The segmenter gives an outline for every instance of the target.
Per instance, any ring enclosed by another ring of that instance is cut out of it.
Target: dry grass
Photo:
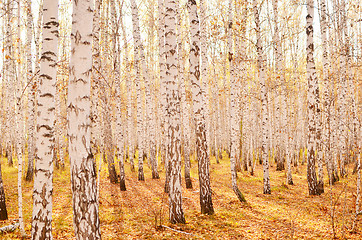
[[[272,195],[262,195],[262,172],[260,164],[256,166],[256,175],[252,176],[243,172],[239,174],[238,183],[248,202],[248,205],[242,205],[231,190],[229,160],[224,157],[220,164],[216,164],[215,158],[211,159],[211,176],[215,214],[211,216],[200,214],[197,174],[197,163],[193,161],[191,173],[194,189],[190,190],[183,187],[183,207],[187,224],[183,225],[173,225],[168,223],[168,200],[167,195],[163,193],[164,179],[164,170],[161,165],[161,180],[152,180],[149,168],[145,168],[145,182],[138,182],[137,177],[137,172],[131,172],[129,163],[126,163],[126,179],[127,192],[120,192],[118,185],[110,184],[108,179],[106,165],[102,167],[100,190],[100,214],[102,238],[107,239],[293,239],[329,239],[333,237],[330,213],[332,199],[335,206],[336,226],[336,232],[337,238],[356,239],[362,239],[362,230],[357,228],[357,232],[351,233],[343,229],[343,221],[349,228],[354,207],[356,186],[356,176],[350,175],[335,185],[332,190],[326,183],[326,193],[320,196],[308,196],[305,166],[300,166],[298,173],[294,172],[293,179],[295,185],[289,186],[284,185],[286,177],[284,172],[275,172],[275,166],[271,168],[271,175]],[[54,174],[53,222],[53,233],[54,239],[74,239],[72,224],[71,196],[69,166],[64,171],[56,170]],[[4,158],[2,166],[7,206],[10,220],[1,222],[0,226],[6,225],[17,218],[17,169],[13,167],[8,167]],[[32,184],[24,183],[23,194],[25,226],[26,231],[30,236],[30,224],[32,209]],[[17,231],[10,234],[0,235],[0,239],[17,239],[21,234]],[[166,228],[156,227],[161,224],[190,234],[176,232]],[[361,228],[361,220],[356,226]]]

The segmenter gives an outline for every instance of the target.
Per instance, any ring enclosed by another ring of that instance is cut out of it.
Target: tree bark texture
[[[32,234],[32,239],[52,239],[52,219],[53,169],[53,157],[55,138],[55,104],[57,64],[58,43],[58,5],[57,1],[49,1],[45,0],[43,4],[43,39],[40,63],[40,70],[37,103],[37,119],[36,138],[34,187],[33,194]]]
[[[191,35],[190,62],[190,77],[192,85],[193,105],[194,118],[196,126],[196,155],[198,163],[200,190],[200,197],[201,213],[206,214],[213,214],[214,212],[212,201],[212,196],[210,184],[210,177],[209,168],[210,160],[209,151],[207,143],[207,133],[205,115],[206,113],[205,108],[207,108],[204,93],[201,88],[200,83],[200,38],[199,34],[200,32],[196,1],[194,0],[189,0],[188,4],[190,21]]]
[[[90,78],[92,71],[92,33],[93,3],[89,0],[74,0],[73,5],[72,44],[68,93],[68,127],[69,149],[69,158],[71,165],[71,180],[73,212],[73,220],[76,239],[100,239],[100,227],[97,196],[97,181],[95,161],[91,149],[90,140],[91,142],[90,129],[91,125],[90,116],[90,86]]]
[[[166,99],[167,103],[166,107],[167,111],[168,123],[167,135],[168,137],[167,156],[170,170],[169,183],[169,215],[171,223],[185,223],[185,220],[182,205],[181,174],[181,159],[182,155],[181,148],[181,137],[180,114],[180,95],[178,86],[177,51],[176,28],[176,1],[172,0],[165,0],[165,37],[166,59],[166,74],[165,83],[167,86],[167,90]]]

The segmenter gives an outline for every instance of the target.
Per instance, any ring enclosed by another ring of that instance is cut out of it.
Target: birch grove
[[[132,194],[140,196],[147,192],[143,202],[137,202],[143,209],[142,215],[153,219],[156,231],[173,231],[182,234],[190,222],[194,212],[208,215],[207,220],[218,218],[224,201],[241,211],[255,207],[253,194],[264,200],[298,189],[301,197],[328,199],[330,206],[326,207],[334,235],[358,232],[361,213],[361,203],[362,13],[361,4],[356,0],[308,0],[304,3],[299,1],[193,0],[80,0],[68,1],[0,0],[0,132],[0,220],[17,219],[19,236],[35,239],[55,239],[60,214],[55,209],[60,206],[58,195],[72,198],[73,236],[77,239],[96,239],[112,237],[102,233],[109,231],[107,223],[118,221],[124,230],[129,216],[125,209],[134,208]],[[343,196],[354,201],[350,210],[346,199],[341,220],[336,211]],[[70,194],[55,187],[66,182]],[[336,197],[337,189],[342,189],[340,197]],[[168,219],[169,225],[164,225],[163,218]]]

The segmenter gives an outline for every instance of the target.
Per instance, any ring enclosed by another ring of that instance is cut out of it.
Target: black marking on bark
[[[41,97],[50,97],[51,98],[55,96],[50,93],[45,93],[38,96]]]
[[[42,74],[38,77],[43,78],[50,80],[52,79],[52,77],[46,74]]]

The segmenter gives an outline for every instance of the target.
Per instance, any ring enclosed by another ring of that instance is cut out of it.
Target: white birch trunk
[[[307,60],[307,68],[308,90],[307,100],[308,102],[308,129],[307,156],[308,160],[307,165],[307,177],[309,192],[310,195],[316,195],[320,194],[318,190],[317,182],[317,178],[315,168],[316,157],[315,153],[316,139],[316,123],[317,95],[318,82],[316,74],[314,58],[313,54],[314,54],[313,26],[314,8],[314,0],[307,0],[306,32],[307,38],[306,42]]]
[[[11,19],[12,9],[13,5],[11,0],[6,1],[6,14],[4,22],[5,22],[5,47],[4,45],[5,50],[4,71],[4,78],[6,82],[6,99],[8,99],[10,104],[7,105],[6,110],[6,128],[7,130],[5,135],[6,139],[6,154],[9,166],[13,166],[13,162],[12,158],[13,156],[12,147],[13,142],[12,140],[14,135],[13,132],[13,127],[10,126],[13,121],[13,114],[14,110],[13,106],[14,100],[14,91],[12,81],[13,77],[11,72],[12,72],[12,52],[11,29]]]
[[[190,124],[189,108],[186,96],[186,85],[184,81],[181,81],[180,85],[181,93],[182,113],[183,129],[183,133],[184,143],[183,152],[185,168],[185,176],[186,188],[192,188],[192,183],[190,175],[190,169],[191,165],[190,160],[190,128],[189,124]]]
[[[129,159],[131,166],[131,170],[134,171],[134,159],[133,161],[134,153],[134,142],[133,125],[134,121],[133,120],[133,116],[132,112],[134,100],[133,98],[132,83],[132,79],[130,73],[130,67],[128,51],[129,51],[128,46],[128,40],[127,40],[125,28],[123,22],[123,16],[120,16],[120,22],[122,33],[124,45],[125,55],[124,54],[125,70],[125,78],[127,93],[127,132],[128,140],[127,138],[128,148],[128,153]]]
[[[39,82],[37,102],[37,125],[36,140],[35,163],[34,189],[33,196],[32,231],[32,239],[52,239],[52,229],[51,225],[52,219],[52,197],[53,187],[52,183],[53,175],[53,160],[55,125],[55,109],[56,79],[57,54],[58,28],[58,5],[57,1],[49,1],[45,0],[43,4],[43,38],[40,68]]]
[[[258,57],[257,64],[258,65],[259,81],[261,92],[261,102],[262,106],[261,113],[261,131],[262,137],[261,135],[262,140],[261,145],[261,156],[263,163],[263,179],[264,185],[263,194],[270,194],[271,192],[270,186],[269,171],[269,162],[267,149],[268,139],[268,131],[267,127],[268,121],[267,98],[267,92],[265,80],[265,65],[263,57],[263,49],[261,44],[261,40],[260,18],[259,20],[260,14],[260,10],[258,7],[257,0],[253,0],[253,7],[255,20],[257,40],[256,46],[257,50]]]
[[[134,55],[135,75],[136,73],[135,80],[137,95],[137,123],[138,155],[138,162],[139,166],[138,171],[138,180],[144,181],[143,160],[145,152],[144,139],[144,128],[145,123],[143,119],[143,106],[141,82],[141,73],[143,78],[145,78],[145,73],[146,69],[144,69],[144,63],[145,59],[144,58],[143,47],[141,41],[138,12],[137,6],[135,0],[131,0],[132,16],[133,31],[134,43]]]
[[[26,2],[27,26],[26,31],[27,40],[26,49],[27,59],[26,57],[27,65],[27,82],[29,83],[28,96],[28,108],[29,113],[28,118],[29,116],[28,123],[28,161],[26,177],[26,181],[33,181],[34,167],[35,143],[35,137],[34,139],[35,131],[35,111],[36,111],[35,107],[36,83],[37,81],[33,79],[32,62],[32,54],[31,49],[32,37],[32,33],[33,19],[32,14],[31,1],[27,0]]]
[[[207,113],[206,108],[207,108],[206,101],[204,101],[205,95],[200,85],[200,46],[199,44],[200,40],[199,31],[200,33],[196,1],[194,0],[189,0],[189,12],[191,35],[190,62],[190,76],[192,87],[194,120],[196,125],[196,152],[198,164],[200,188],[200,197],[201,213],[206,214],[213,214],[214,212],[212,201],[210,182],[209,169],[210,160],[209,151],[207,143],[207,133],[205,114]]]
[[[168,135],[167,157],[169,160],[170,175],[169,182],[169,214],[171,223],[185,223],[182,205],[181,174],[181,139],[180,116],[180,95],[178,89],[177,49],[176,28],[176,2],[173,0],[165,0],[165,36],[166,58],[166,74],[165,83],[167,86],[167,92],[166,96],[167,104],[166,108],[167,110],[168,122],[167,137]]]
[[[228,19],[228,58],[230,70],[230,121],[231,149],[230,158],[231,178],[233,191],[241,202],[246,202],[245,198],[239,189],[237,185],[236,164],[236,159],[238,148],[238,143],[239,139],[238,138],[239,124],[237,116],[237,93],[236,78],[234,73],[233,50],[233,21],[232,0],[229,0]]]
[[[322,87],[323,85],[323,100],[322,104],[324,108],[321,116],[324,121],[324,129],[323,133],[321,137],[324,142],[324,159],[327,166],[328,175],[330,184],[334,184],[336,180],[333,170],[333,165],[331,155],[331,109],[330,86],[330,72],[331,68],[328,60],[327,37],[327,9],[325,0],[321,0],[321,13],[320,18],[321,34],[323,50],[322,60],[323,70]]]
[[[14,149],[18,163],[18,179],[17,183],[18,197],[18,211],[19,225],[21,236],[24,237],[25,235],[23,215],[22,206],[22,177],[23,155],[22,149],[23,141],[23,130],[22,107],[22,95],[21,97],[22,89],[22,80],[20,60],[20,48],[21,44],[20,35],[20,13],[21,3],[22,2],[18,1],[17,6],[17,24],[18,30],[15,36],[16,41],[12,43],[15,49],[14,49],[12,57],[16,64],[13,63],[14,72],[10,77],[14,79],[13,82],[13,86],[12,86],[15,91],[16,100],[15,111],[12,112],[12,119],[14,119],[16,124],[12,125],[15,129],[14,144]]]
[[[69,158],[71,165],[71,182],[73,198],[73,220],[76,239],[100,239],[100,227],[98,210],[96,171],[94,158],[91,149],[90,140],[91,142],[90,129],[91,124],[90,117],[90,78],[92,70],[92,33],[93,5],[91,1],[87,0],[73,0],[72,47],[70,65],[70,72],[68,92],[68,120]]]

